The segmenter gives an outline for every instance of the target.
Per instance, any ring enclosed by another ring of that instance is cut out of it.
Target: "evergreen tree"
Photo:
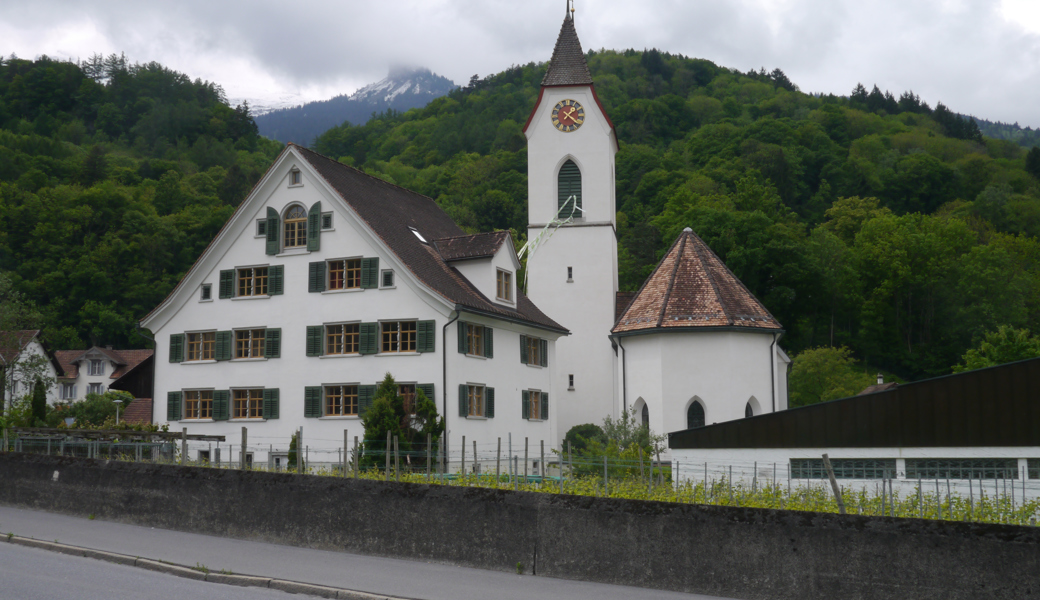
[[[1035,146],[1029,150],[1025,158],[1025,170],[1038,179],[1040,179],[1040,147]]]
[[[32,399],[32,411],[34,427],[46,427],[47,401],[47,387],[41,379],[36,379],[33,386]]]

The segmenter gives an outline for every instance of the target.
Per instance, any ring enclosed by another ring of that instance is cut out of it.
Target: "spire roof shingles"
[[[564,21],[548,68],[541,84],[543,86],[568,86],[591,85],[593,81],[579,40],[574,25],[573,20],[569,14]]]

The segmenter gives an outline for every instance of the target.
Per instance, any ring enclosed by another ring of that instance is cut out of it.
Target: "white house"
[[[55,352],[55,357],[61,366],[62,372],[58,377],[56,388],[57,395],[61,400],[70,402],[85,399],[88,394],[102,394],[111,389],[125,389],[129,386],[123,385],[142,370],[149,368],[154,351],[149,349],[116,350],[109,346],[104,348],[95,346],[87,350],[60,350]],[[129,389],[135,396],[151,397],[150,389],[138,394],[136,389]],[[150,381],[150,376],[143,377]]]
[[[141,322],[154,333],[157,345],[155,384],[154,422],[237,440],[244,424],[257,444],[257,462],[268,459],[264,447],[281,445],[283,451],[294,430],[303,425],[307,448],[341,448],[344,428],[350,436],[364,434],[360,418],[371,402],[376,385],[389,371],[409,399],[421,388],[446,417],[449,442],[457,453],[463,435],[486,449],[501,436],[550,441],[556,438],[553,380],[556,339],[568,331],[540,311],[515,285],[519,264],[508,232],[467,235],[431,200],[290,143],[168,298]]]
[[[0,367],[3,371],[2,384],[0,388],[0,397],[6,405],[13,398],[20,398],[31,393],[36,380],[39,376],[48,387],[48,402],[52,404],[58,401],[58,392],[53,384],[60,370],[56,362],[44,346],[39,336],[40,330],[20,330],[18,331],[0,331]]]

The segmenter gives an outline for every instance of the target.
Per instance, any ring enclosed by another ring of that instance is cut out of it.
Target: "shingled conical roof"
[[[572,17],[568,14],[564,21],[548,68],[541,85],[546,86],[566,86],[591,85],[593,81],[577,35]]]
[[[739,327],[758,330],[781,330],[782,326],[696,234],[687,227],[676,241],[615,324],[612,333],[640,332],[676,328]]]

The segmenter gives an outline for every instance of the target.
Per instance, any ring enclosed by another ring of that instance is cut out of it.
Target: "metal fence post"
[[[429,482],[431,478],[431,463],[432,441],[432,434],[428,433],[427,437],[426,452],[426,481]]]
[[[461,451],[461,466],[460,477],[464,479],[466,472],[465,468],[466,462],[466,436],[464,435],[462,436]]]
[[[385,450],[385,473],[384,480],[389,482],[390,460],[390,449],[392,441],[391,436],[391,432],[387,431]]]
[[[545,459],[544,444],[544,440],[540,440],[540,473],[539,471],[540,479],[540,487],[544,486],[545,474]]]
[[[342,452],[342,476],[347,478],[347,465],[348,461],[347,457],[349,449],[349,441],[348,430],[344,428],[344,434],[343,438],[344,444]]]
[[[394,459],[395,479],[398,483],[400,480],[400,467],[399,444],[399,440],[398,436],[393,436],[394,452]]]
[[[241,438],[240,461],[240,469],[245,471],[246,465],[247,434],[247,429],[244,425],[241,429]]]
[[[180,462],[183,467],[186,464],[187,454],[187,429],[182,427],[181,440],[181,458]]]
[[[525,459],[524,472],[524,485],[528,484],[528,476],[529,454],[529,448],[528,437],[525,436],[524,455]]]
[[[353,459],[353,470],[354,478],[357,479],[359,474],[359,449],[358,436],[354,436]]]
[[[495,486],[496,488],[500,487],[500,473],[501,451],[501,437],[498,437],[497,445],[496,464],[496,477]]]
[[[476,476],[478,486],[479,484],[479,466],[477,450],[477,444],[476,440],[472,440],[473,448],[473,471]]]

